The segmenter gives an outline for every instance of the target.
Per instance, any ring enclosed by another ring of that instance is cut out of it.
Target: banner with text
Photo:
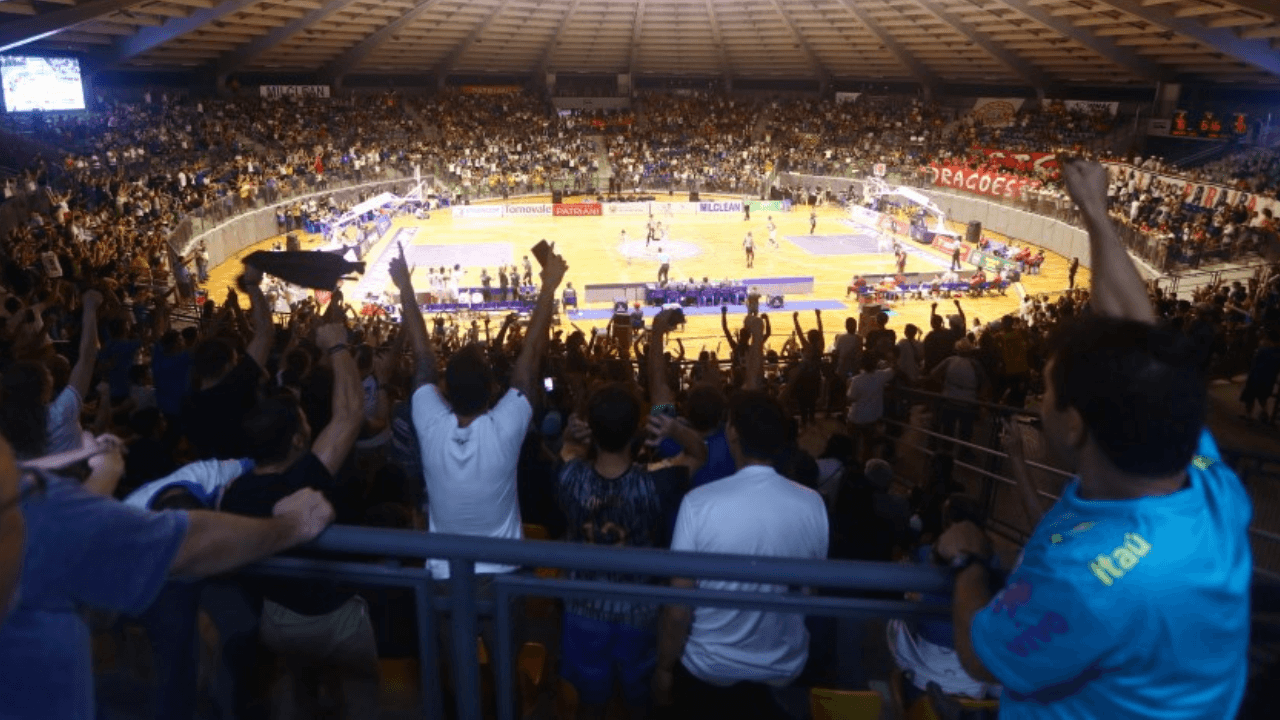
[[[551,203],[544,203],[540,204],[509,204],[504,206],[504,213],[506,217],[515,217],[526,216],[530,217],[543,216],[551,216],[553,211]]]
[[[978,123],[993,126],[1006,126],[1011,124],[1018,111],[1026,101],[1021,98],[992,98],[984,97],[977,100],[972,111],[973,116]]]
[[[466,219],[481,218],[502,218],[504,215],[504,208],[500,205],[483,205],[473,206],[464,205],[450,207],[452,218]]]
[[[731,201],[722,201],[700,202],[699,207],[699,213],[739,213],[743,212],[743,205],[742,201],[736,200]]]
[[[573,204],[563,203],[553,205],[553,215],[557,217],[578,217],[603,216],[603,206],[598,203],[575,203]]]
[[[651,211],[651,202],[626,202],[624,203],[609,203],[604,206],[606,215],[648,215]]]
[[[522,92],[522,88],[517,85],[465,85],[461,87],[462,94],[483,95],[492,95],[515,94]]]
[[[947,187],[995,197],[1017,198],[1024,187],[1039,187],[1041,183],[1034,179],[1001,173],[977,171],[964,167],[933,163],[927,169],[931,176],[932,183],[937,186]]]
[[[326,85],[261,85],[260,90],[260,97],[270,99],[277,99],[283,97],[302,97],[325,98],[330,97],[330,86]]]
[[[700,203],[678,202],[652,202],[653,213],[657,216],[663,214],[696,214],[699,210]]]
[[[1010,171],[1034,173],[1042,169],[1049,170],[1056,172],[1060,167],[1055,153],[1009,151],[993,148],[975,148],[980,152],[992,163]]]
[[[835,101],[838,103],[853,103],[859,98],[862,93],[860,92],[835,92]]]
[[[882,217],[881,213],[875,211],[861,206],[851,204],[849,210],[850,220],[866,227],[873,228],[878,228]]]
[[[968,257],[974,248],[970,245],[964,242],[958,235],[939,233],[934,235],[931,245],[947,253],[953,252],[958,247],[960,248],[962,257]]]
[[[747,204],[753,212],[758,211],[763,211],[768,212],[773,211],[784,212],[790,210],[790,201],[782,200],[778,200],[760,201],[754,200],[747,203]]]
[[[1067,111],[1090,113],[1108,112],[1113,117],[1118,114],[1119,102],[1092,101],[1074,100],[1066,100],[1062,102]]]
[[[1210,208],[1243,204],[1247,209],[1260,213],[1265,209],[1270,209],[1274,215],[1280,215],[1280,200],[1259,195],[1217,184],[1196,182],[1180,177],[1141,169],[1127,163],[1104,162],[1112,179],[1128,180],[1132,175],[1138,190],[1148,190],[1155,184],[1163,185],[1166,192],[1172,191],[1179,194],[1183,203],[1198,208]]]

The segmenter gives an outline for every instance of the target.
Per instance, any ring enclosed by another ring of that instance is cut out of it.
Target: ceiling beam
[[[35,42],[82,23],[137,4],[142,0],[88,0],[79,4],[5,23],[0,29],[0,54],[29,43]]]
[[[357,0],[330,0],[326,4],[259,37],[247,44],[223,56],[217,63],[216,71],[219,76],[230,74],[249,64],[257,58],[275,48],[295,35],[309,27],[324,20],[355,2]]]
[[[582,0],[573,0],[559,19],[556,26],[556,31],[550,40],[541,57],[538,65],[539,69],[539,76],[545,77],[548,70],[551,58],[559,44],[570,21]]]
[[[1110,61],[1129,70],[1140,78],[1155,81],[1172,79],[1173,74],[1153,61],[1075,25],[1066,19],[1053,16],[1040,7],[1033,4],[1027,0],[996,0],[1000,3],[1081,44]]]
[[[159,26],[143,28],[133,35],[118,39],[111,50],[91,58],[90,63],[95,70],[100,70],[117,65],[131,58],[149,51],[163,44],[194,31],[207,24],[215,22],[228,15],[238,12],[261,0],[227,0],[212,7],[197,10],[185,17],[172,19]]]
[[[709,23],[715,45],[717,49],[723,76],[727,85],[731,83],[733,75],[732,69],[724,43],[720,27],[715,13],[713,0],[705,0]]]
[[[441,0],[420,0],[417,4],[407,10],[397,18],[368,36],[320,70],[318,75],[332,82],[337,81],[358,66],[367,56],[425,13],[441,2]]]
[[[1145,7],[1131,0],[1102,0],[1105,4],[1121,11],[1194,39],[1240,61],[1280,77],[1280,55],[1265,41],[1244,39],[1231,30],[1223,28],[1210,28],[1193,19],[1178,17],[1161,7]],[[1269,15],[1276,15],[1274,8]]]
[[[981,32],[962,19],[949,13],[944,7],[930,0],[912,0],[922,9],[967,38],[972,43],[980,47],[1033,88],[1048,90],[1053,81],[1026,59],[994,42],[988,33]]]
[[[812,72],[819,78],[823,88],[830,78],[830,74],[825,67],[803,34],[801,34],[789,15],[783,8],[778,0],[769,0],[792,34],[805,55]]]
[[[505,9],[511,0],[500,0],[460,43],[453,48],[436,66],[432,68],[431,74],[439,79],[447,76],[456,66],[462,55],[474,45],[482,33],[492,23],[493,19]]]
[[[926,66],[915,57],[873,18],[861,10],[853,0],[841,0],[850,13],[870,31],[900,63],[908,68],[931,96],[940,83],[936,75]]]
[[[646,4],[646,0],[637,0],[636,10],[634,15],[628,65],[628,74],[634,79],[636,63],[639,55],[639,51],[641,31],[643,16]]]

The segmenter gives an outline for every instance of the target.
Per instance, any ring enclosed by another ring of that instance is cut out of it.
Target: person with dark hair
[[[951,620],[934,619],[908,623],[895,619],[889,621],[887,629],[889,650],[896,666],[905,673],[904,699],[908,706],[925,693],[928,684],[937,683],[943,693],[979,699],[998,695],[999,689],[995,684],[974,679],[967,675],[955,651],[954,629]],[[961,493],[952,493],[943,500],[941,510],[942,527],[944,531],[957,523],[970,522],[980,527],[985,525],[985,513],[978,498]],[[942,567],[948,565],[937,554],[932,544],[926,543],[917,547],[910,558],[915,564]],[[927,603],[951,604],[951,593],[908,593],[909,598]],[[993,557],[988,567],[993,574],[999,571],[998,561]]]
[[[541,288],[524,342],[511,376],[511,387],[491,409],[490,402],[496,385],[486,354],[474,344],[455,353],[446,365],[443,392],[436,385],[435,356],[429,344],[422,344],[420,360],[427,380],[413,395],[413,422],[421,448],[426,487],[430,531],[513,539],[523,538],[516,486],[516,471],[520,450],[533,414],[532,400],[542,385],[538,371],[547,343],[553,300],[568,267],[562,257],[552,251],[543,267]],[[402,256],[393,260],[392,277],[403,297],[412,297],[409,271]],[[437,581],[449,579],[448,562],[431,559],[429,568]],[[486,574],[515,570],[510,566],[479,562],[476,572]]]
[[[895,376],[898,371],[892,365],[883,369],[879,369],[879,361],[876,355],[869,352],[862,355],[859,373],[849,380],[847,395],[850,405],[847,419],[851,432],[858,445],[857,458],[864,463],[872,458],[874,445],[878,437],[879,424],[884,414],[884,389]]]
[[[1106,209],[1107,171],[1100,165],[1076,160],[1064,166],[1067,187],[1089,233],[1092,262],[1090,312],[1063,330],[1047,368],[1041,420],[1050,450],[1078,473],[1037,526],[1006,586],[992,598],[987,563],[992,555],[990,541],[975,522],[957,522],[937,541],[937,555],[956,570],[953,609],[956,651],[970,678],[1002,684],[1001,712],[1028,717],[1234,717],[1246,686],[1252,567],[1248,531],[1252,511],[1250,499],[1205,427],[1207,389],[1189,344],[1173,330],[1158,326],[1144,286],[1117,235]]]
[[[1074,290],[1075,286],[1076,276],[1079,268],[1080,262],[1078,257],[1073,257],[1068,268],[1068,273],[1069,285],[1068,290]]]
[[[561,457],[566,461],[557,474],[557,498],[567,521],[567,541],[636,547],[666,547],[669,542],[667,510],[678,502],[692,472],[697,472],[708,457],[706,447],[698,433],[674,418],[671,389],[667,385],[663,341],[671,319],[671,310],[655,317],[647,359],[652,410],[647,419],[650,445],[669,439],[677,442],[683,453],[674,462],[651,468],[635,463],[633,447],[645,413],[632,386],[616,382],[596,389],[588,399],[584,420],[573,417]],[[616,679],[620,681],[626,703],[633,718],[643,716],[650,702],[650,675],[655,664],[658,605],[591,599],[569,599],[566,603],[562,626],[562,676],[576,687],[586,718],[603,718]],[[616,582],[638,582],[638,578],[624,574],[573,571],[571,579]]]
[[[690,491],[682,501],[671,545],[673,550],[819,559],[828,556],[828,525],[826,507],[820,495],[779,475],[771,466],[786,444],[787,418],[776,400],[757,390],[763,379],[763,323],[757,316],[746,319],[751,342],[747,355],[746,388],[731,399],[726,434],[739,469],[734,475]],[[771,687],[788,685],[802,672],[808,656],[808,635],[802,615],[668,605],[660,629],[658,663],[653,680],[657,705],[675,704],[671,716],[681,718],[736,717],[775,718],[787,716],[773,701]],[[720,581],[698,581],[700,587],[719,590],[760,589],[780,591],[784,588]],[[695,580],[674,579],[675,587],[694,587]]]
[[[206,339],[196,346],[192,354],[193,386],[183,408],[182,424],[185,435],[194,447],[199,459],[229,459],[249,456],[250,439],[244,434],[243,421],[246,415],[256,404],[275,330],[268,304],[261,288],[262,271],[245,264],[240,286],[250,299],[254,333],[243,355],[227,341],[219,338]]]
[[[276,503],[267,519],[247,518],[203,510],[150,512],[84,491],[77,483],[51,473],[83,460],[119,475],[125,467],[119,443],[86,443],[63,459],[25,463],[21,472],[8,443],[0,437],[0,670],[4,691],[3,715],[18,718],[94,718],[95,707],[90,628],[84,612],[86,608],[137,615],[147,610],[170,577],[198,578],[225,573],[315,538],[333,520],[333,509],[321,494],[308,489],[295,493]]]
[[[36,455],[57,453],[75,449],[81,446],[83,431],[80,420],[84,401],[90,390],[99,349],[98,326],[98,311],[103,302],[103,295],[95,290],[89,290],[82,297],[82,320],[79,353],[63,388],[50,387],[52,400],[46,398],[47,405],[45,446],[35,451]],[[31,449],[19,448],[20,457]]]
[[[1255,403],[1260,403],[1260,413],[1257,420],[1273,423],[1277,420],[1273,401],[1273,412],[1268,416],[1267,409],[1267,401],[1271,398],[1280,375],[1280,330],[1273,328],[1265,333],[1254,356],[1239,398],[1245,408],[1244,418],[1252,421]]]
[[[313,440],[311,427],[297,399],[285,392],[263,400],[244,417],[243,429],[250,442],[249,458],[255,463],[253,469],[236,479],[224,492],[219,507],[225,512],[267,518],[275,504],[288,495],[308,487],[334,496],[337,477],[363,425],[363,399],[356,362],[346,344],[347,330],[341,322],[329,322],[317,329],[316,342],[333,366],[332,414],[328,423]],[[288,669],[286,700],[303,716],[315,715],[317,699],[311,676],[324,668],[336,669],[340,675],[348,717],[377,717],[377,650],[365,600],[353,593],[340,591],[331,581],[262,580],[251,583],[252,592],[264,600],[259,632],[264,644],[284,658]]]
[[[835,371],[838,379],[842,381],[846,380],[858,371],[863,350],[863,339],[858,333],[858,327],[857,320],[852,317],[847,317],[844,324],[845,332],[836,337],[834,351],[836,362]]]

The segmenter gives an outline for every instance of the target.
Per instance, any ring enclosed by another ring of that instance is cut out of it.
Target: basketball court
[[[577,217],[528,216],[495,218],[456,218],[445,208],[422,221],[406,214],[395,218],[390,230],[366,254],[366,274],[344,288],[349,302],[358,302],[366,293],[392,290],[387,270],[397,242],[404,244],[418,291],[427,290],[427,268],[461,266],[465,272],[461,287],[480,286],[480,271],[487,268],[497,289],[496,269],[502,265],[518,265],[541,238],[553,243],[570,265],[565,280],[579,291],[580,313],[560,316],[562,324],[573,323],[584,330],[607,324],[612,302],[586,303],[584,287],[595,284],[656,282],[659,249],[671,257],[670,282],[776,277],[813,277],[813,293],[784,296],[785,308],[770,310],[774,331],[770,347],[780,348],[793,328],[787,316],[799,309],[805,330],[814,328],[813,308],[822,309],[828,343],[843,330],[844,317],[858,317],[859,306],[845,294],[853,275],[862,275],[872,284],[897,271],[892,251],[882,253],[876,233],[849,221],[844,210],[835,206],[818,209],[816,231],[810,235],[808,210],[800,207],[790,212],[753,212],[749,222],[739,213],[689,214],[659,214],[654,217],[669,229],[669,241],[645,243],[647,216],[642,214]],[[691,354],[703,347],[713,351],[722,339],[718,307],[687,310],[688,322],[680,337]],[[1067,288],[1067,259],[1049,252],[1040,275],[1022,275],[1028,294],[1059,293]],[[896,238],[908,254],[906,272],[936,274],[950,267],[950,255],[901,236]],[[1018,309],[1017,293],[962,300],[968,317],[988,322]],[[240,259],[254,250],[270,249],[278,236],[252,246],[212,271],[206,289],[221,302],[241,268]],[[900,330],[908,322],[928,330],[930,300],[904,300],[891,304],[891,327]],[[742,245],[746,232],[752,231],[756,248],[754,268],[747,269]],[[321,236],[301,234],[303,249],[316,249],[324,243]],[[778,248],[770,245],[766,225],[770,216],[778,227]],[[738,324],[747,307],[730,305],[731,325]],[[1088,287],[1088,269],[1080,268],[1077,285]],[[1011,238],[1019,244],[1035,244],[1033,239]],[[957,232],[965,229],[957,223],[948,223]],[[546,202],[541,196],[523,202]],[[584,198],[564,198],[567,204]],[[652,317],[657,308],[644,309]],[[945,300],[946,312],[955,312]]]

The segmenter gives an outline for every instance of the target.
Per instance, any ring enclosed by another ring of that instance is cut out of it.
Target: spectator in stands
[[[872,458],[875,444],[879,437],[879,425],[884,413],[884,388],[896,376],[897,368],[891,365],[879,370],[880,361],[875,354],[867,352],[862,355],[860,372],[849,381],[847,396],[850,403],[848,418],[851,435],[857,440],[858,448],[857,457],[864,463]]]
[[[672,311],[665,311],[655,318],[647,359],[650,395],[654,411],[647,422],[650,445],[671,438],[683,451],[677,462],[652,469],[634,462],[633,443],[644,414],[633,388],[617,382],[596,389],[587,402],[586,419],[573,418],[562,455],[565,463],[558,472],[557,496],[567,519],[568,541],[637,547],[664,547],[669,544],[668,513],[677,504],[691,474],[699,471],[707,458],[707,447],[698,433],[675,419],[672,393],[667,383],[663,346]],[[650,604],[585,599],[567,601],[563,622],[561,675],[575,686],[586,717],[603,718],[617,678],[632,717],[643,717],[649,705],[650,683],[656,656],[656,624],[659,607]],[[574,572],[571,578],[616,582],[634,582],[638,579],[616,573]]]
[[[862,352],[862,339],[857,332],[857,320],[851,316],[845,319],[845,332],[836,337],[833,352],[835,356],[837,378],[842,381],[851,377],[860,367],[860,359]]]
[[[490,363],[479,347],[471,344],[454,353],[446,365],[444,393],[437,388],[434,351],[425,343],[420,361],[426,374],[426,383],[413,394],[413,424],[418,435],[426,484],[429,528],[433,532],[516,539],[523,538],[521,518],[517,502],[516,469],[520,451],[533,414],[533,401],[541,385],[538,369],[546,346],[554,296],[568,266],[561,256],[552,252],[542,270],[542,284],[525,339],[511,373],[511,386],[492,409],[490,405],[495,383]],[[412,297],[412,287],[403,253],[393,261],[392,276],[403,297]],[[434,559],[428,564],[433,577],[442,583],[451,577],[447,561]],[[512,566],[478,562],[476,572],[482,575],[514,571]],[[492,629],[486,630],[492,648]]]
[[[1272,398],[1280,373],[1280,330],[1273,328],[1268,330],[1255,354],[1239,399],[1245,405],[1245,412],[1242,417],[1252,421],[1255,402],[1260,404],[1259,421],[1272,423],[1276,422],[1275,402],[1273,401],[1271,414],[1267,413],[1267,401]]]
[[[220,506],[223,511],[258,517],[269,517],[272,507],[284,497],[305,487],[340,497],[336,479],[363,425],[363,395],[356,363],[346,342],[347,330],[341,323],[331,322],[317,329],[316,344],[332,364],[333,383],[331,419],[315,439],[299,401],[287,392],[261,401],[244,417],[245,436],[250,439],[254,469],[234,481],[224,492]],[[260,633],[264,644],[284,659],[287,667],[285,701],[293,706],[281,713],[313,716],[319,712],[316,676],[320,670],[331,669],[339,673],[347,717],[373,718],[377,716],[377,647],[366,601],[357,595],[339,590],[329,581],[264,581],[257,587],[263,599]]]
[[[762,380],[763,322],[757,317],[746,318],[752,344],[748,352],[747,390],[731,400],[727,436],[740,469],[735,475],[691,491],[682,502],[672,542],[672,550],[737,553],[800,558],[826,558],[828,542],[828,522],[822,497],[781,477],[769,466],[782,450],[786,431],[785,415],[774,400],[755,390]],[[674,701],[673,717],[784,717],[772,697],[771,688],[789,684],[803,669],[807,655],[808,638],[802,616],[720,609],[668,606],[662,623],[654,682],[655,699],[660,706]],[[721,589],[756,588],[736,582],[700,581],[700,587]],[[676,587],[692,587],[693,580],[675,580]]]
[[[1044,715],[1167,717],[1170,712],[1209,717],[1234,716],[1243,696],[1247,669],[1251,567],[1247,530],[1251,512],[1249,498],[1203,426],[1206,407],[1205,383],[1184,339],[1159,326],[1138,275],[1119,242],[1106,210],[1106,171],[1097,164],[1072,161],[1065,168],[1068,188],[1089,230],[1092,264],[1091,314],[1064,332],[1048,367],[1043,409],[1044,437],[1078,474],[1039,525],[1003,590],[992,599],[985,562],[991,557],[989,541],[973,522],[956,523],[937,542],[937,554],[957,571],[953,608],[956,649],[965,670],[974,679],[1003,685],[1002,712]]]
[[[151,513],[88,493],[74,482],[53,473],[82,461],[119,475],[125,468],[118,443],[89,443],[74,451],[28,463],[20,470],[8,441],[0,438],[0,614],[0,677],[4,677],[4,714],[20,717],[89,718],[96,714],[90,650],[90,630],[82,608],[138,614],[147,608],[170,576],[201,577],[223,573],[315,538],[333,519],[333,509],[318,491],[300,490],[276,504],[269,519],[253,519],[200,510]]]

